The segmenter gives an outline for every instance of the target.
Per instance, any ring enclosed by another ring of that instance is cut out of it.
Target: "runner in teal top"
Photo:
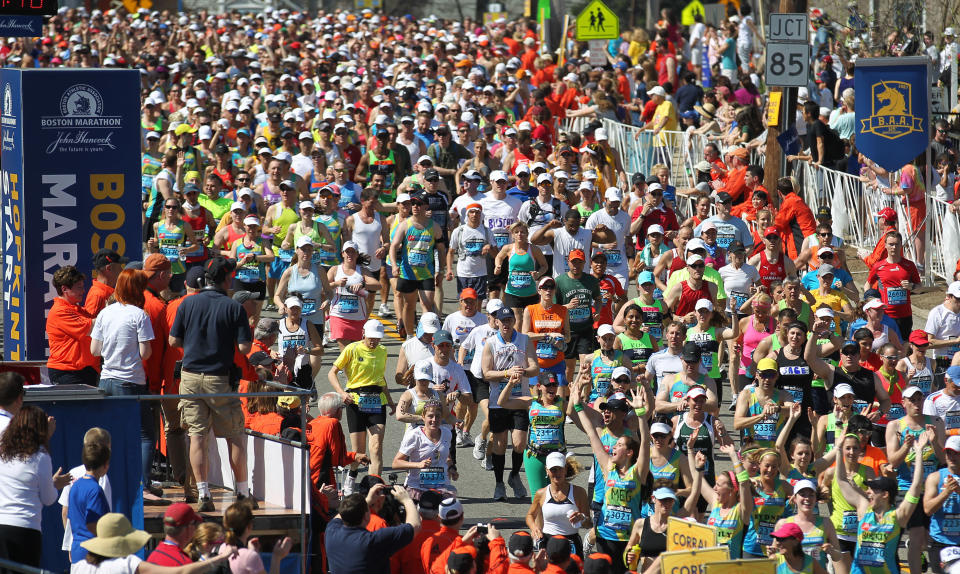
[[[827,574],[825,568],[804,552],[802,542],[805,536],[798,525],[791,523],[784,523],[772,533],[773,540],[770,546],[770,554],[777,559],[777,574]]]
[[[851,483],[843,456],[837,457],[836,480],[844,498],[856,507],[859,520],[857,531],[857,542],[851,574],[895,574],[900,572],[897,557],[897,549],[902,529],[906,526],[919,501],[923,482],[923,449],[935,439],[933,431],[928,429],[919,435],[912,448],[915,454],[913,477],[910,487],[899,506],[892,507],[898,491],[897,479],[887,477],[880,477],[865,481],[866,495]]]

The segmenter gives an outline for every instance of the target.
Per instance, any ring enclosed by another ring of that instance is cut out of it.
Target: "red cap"
[[[170,270],[172,266],[171,262],[163,255],[159,253],[152,253],[145,260],[142,268],[148,278],[152,278],[157,273],[163,271]]]
[[[464,288],[460,293],[459,298],[460,300],[469,299],[478,299],[478,295],[474,288]]]
[[[878,212],[878,216],[889,221],[895,220],[897,219],[897,215],[895,210],[889,207],[885,207]]]
[[[193,508],[188,504],[180,502],[181,503],[175,503],[168,507],[164,514],[164,524],[168,526],[179,527],[187,525],[191,523],[198,523],[203,522],[203,518],[193,510]]]
[[[922,345],[929,345],[929,336],[925,331],[921,330],[915,330],[910,333],[908,340],[912,343],[919,346]]]
[[[777,228],[774,226],[769,226],[765,228],[763,233],[764,237],[767,237],[773,235],[779,236],[779,232]]]
[[[568,260],[579,259],[585,261],[585,254],[583,250],[579,249],[574,249],[569,253]]]

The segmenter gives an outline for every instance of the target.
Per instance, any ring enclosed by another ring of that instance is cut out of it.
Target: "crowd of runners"
[[[858,253],[833,234],[831,205],[807,205],[800,182],[787,176],[764,188],[765,128],[760,25],[743,2],[723,22],[682,25],[668,8],[657,22],[608,41],[607,65],[595,66],[575,41],[551,52],[533,22],[521,18],[479,22],[343,11],[313,15],[282,9],[242,15],[61,8],[39,38],[3,42],[0,61],[19,67],[134,67],[142,73],[143,252],[98,251],[90,278],[68,265],[51,276],[57,297],[47,319],[50,382],[90,384],[111,395],[186,394],[197,398],[139,403],[143,493],[148,505],[164,496],[153,474],[160,459],[183,487],[183,500],[165,511],[165,539],[146,563],[128,557],[147,542],[122,515],[109,513],[110,436],[100,429],[86,430],[82,467],[54,474],[44,446],[55,428],[22,402],[22,381],[9,373],[0,377],[0,519],[0,557],[38,565],[39,509],[71,481],[61,498],[74,572],[167,572],[148,565],[218,568],[221,542],[233,572],[264,572],[250,533],[256,501],[248,489],[245,429],[311,443],[311,546],[299,549],[315,571],[472,574],[481,572],[658,573],[671,516],[711,524],[732,558],[776,558],[778,573],[952,572],[960,568],[960,351],[960,281],[946,286],[943,300],[917,325],[911,295],[922,284],[921,265],[904,257],[905,242],[922,255],[922,218],[900,223],[893,208],[871,214],[886,224],[874,250]],[[935,191],[956,198],[956,149],[943,122],[931,136],[939,176],[926,184],[913,166],[888,174],[854,150],[853,59],[872,54],[820,12],[813,17],[814,73],[795,110],[804,153],[788,159],[865,175],[863,192],[897,194],[913,207]],[[523,530],[503,540],[494,526],[465,530],[462,497],[531,501]],[[639,126],[662,159],[645,173],[628,173],[604,121]],[[207,481],[207,436],[228,438],[238,502],[218,509]],[[675,130],[701,134],[708,140],[691,189],[675,181],[664,137]],[[955,32],[917,39],[911,27],[891,36],[891,54],[927,53],[945,70]],[[307,404],[298,396],[204,399],[206,392],[268,392],[268,380],[317,391]],[[488,488],[464,493],[458,478],[488,470]],[[388,418],[404,424],[399,450],[384,449]],[[567,432],[585,433],[591,451],[572,454]],[[383,485],[385,470],[406,471],[403,488]],[[292,549],[288,538],[274,547],[274,565]],[[197,513],[224,512],[223,530]],[[587,489],[570,481],[588,472]]]

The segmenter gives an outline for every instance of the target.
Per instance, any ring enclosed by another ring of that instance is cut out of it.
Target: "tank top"
[[[676,492],[679,488],[681,483],[681,477],[679,467],[679,460],[683,454],[678,450],[674,448],[661,466],[656,465],[651,458],[649,465],[649,471],[647,483],[648,491],[651,492],[661,487],[666,487],[670,488]],[[642,510],[642,517],[646,518],[654,513],[653,503],[648,498],[644,503]],[[680,501],[676,501],[675,508]]]
[[[667,542],[666,535],[666,531],[658,533],[653,531],[650,525],[651,520],[645,519],[643,525],[639,541],[641,552],[641,556],[646,557],[656,557],[666,551]]]
[[[555,333],[562,336],[563,330],[563,325],[567,320],[567,310],[564,305],[554,304],[546,310],[541,303],[527,307],[531,320],[531,333],[539,334],[548,333]],[[563,349],[566,343],[561,339],[557,342],[553,340],[541,339],[536,342],[536,351],[538,363],[541,368],[550,368],[564,361],[565,357]]]
[[[530,252],[526,251],[521,254],[515,251],[509,256],[508,265],[508,274],[505,292],[516,297],[528,297],[536,295],[537,290],[534,284],[533,272],[535,271],[536,264]]]
[[[526,366],[526,351],[529,340],[527,335],[514,331],[510,341],[505,341],[498,330],[494,335],[486,339],[484,345],[490,345],[494,361],[494,370],[501,371],[516,366]],[[507,379],[490,383],[490,399],[488,409],[502,408],[497,405],[497,399],[502,392],[506,391],[509,383]],[[529,384],[527,378],[521,377],[520,381],[509,387],[510,397],[529,396]]]
[[[835,367],[834,386],[841,383],[847,383],[853,388],[855,397],[853,405],[853,409],[856,413],[860,413],[872,405],[875,400],[876,391],[874,381],[874,372],[863,368],[862,367],[852,373],[847,371],[841,366]]]
[[[714,417],[707,413],[700,427],[693,427],[687,421],[688,412],[679,417],[674,433],[674,439],[678,450],[684,458],[688,453],[688,442],[690,437],[697,428],[701,429],[692,448],[699,452],[703,452],[707,460],[704,472],[704,480],[711,485],[715,484],[714,446],[715,440],[713,427],[714,423]]]
[[[786,417],[778,413],[763,418],[758,422],[741,430],[742,436],[753,438],[758,445],[764,448],[775,448],[777,438],[786,422]],[[751,385],[748,389],[748,405],[747,416],[756,416],[763,413],[764,404],[760,402],[757,394],[758,388]],[[771,399],[774,403],[783,403],[784,396],[778,389],[774,389]]]
[[[555,405],[546,405],[538,400],[532,401],[528,412],[529,426],[530,430],[528,434],[528,450],[536,456],[546,455],[552,452],[565,452],[566,448],[564,432],[565,414],[565,401],[562,397],[558,397]]]
[[[772,492],[766,492],[759,483],[759,481],[754,481],[754,508],[744,541],[744,551],[751,554],[764,555],[762,547],[769,546],[772,542],[772,535],[776,522],[787,513],[787,498],[784,483],[781,479],[777,478]]]
[[[629,360],[634,367],[645,365],[654,351],[652,338],[649,333],[643,333],[639,339],[630,338],[626,333],[620,333],[617,337],[620,341],[623,352],[625,358]]]
[[[415,226],[411,220],[401,244],[399,268],[400,268],[400,278],[413,281],[420,281],[434,278],[434,254],[436,243],[436,239],[433,234],[433,221],[429,220],[422,229]]]
[[[798,321],[802,322],[807,325],[811,325],[811,318],[812,310],[809,304],[804,301],[801,301],[801,309],[798,313]],[[788,306],[785,300],[780,300],[777,305],[778,310],[782,310]]]
[[[380,195],[381,199],[384,203],[391,203],[395,201],[396,195],[395,189],[397,184],[396,169],[396,163],[393,151],[391,149],[386,158],[378,158],[372,149],[368,153],[368,164],[371,168],[367,171],[372,174],[374,165],[382,173],[386,174],[386,180]]]
[[[685,260],[676,247],[671,250],[672,257],[671,264],[667,273],[667,279],[675,272],[686,267],[686,263]]]
[[[247,283],[253,283],[265,280],[265,264],[253,258],[250,262],[238,264],[235,274],[235,278],[239,281]],[[234,244],[238,261],[241,259],[243,254],[250,253],[257,255],[261,255],[266,252],[259,238],[255,243],[253,247],[249,248],[244,244],[245,238],[241,237]]]
[[[224,249],[229,249],[237,240],[241,238],[246,234],[245,229],[237,229],[232,223],[226,227],[228,228],[226,240],[221,247]]]
[[[141,165],[141,183],[142,193],[144,197],[148,197],[151,193],[155,177],[162,169],[161,159],[153,156],[148,153],[143,153]]]
[[[205,260],[207,256],[206,246],[210,239],[207,227],[207,210],[201,206],[197,211],[198,215],[190,216],[190,210],[186,210],[182,218],[193,230],[195,243],[195,248],[186,253],[186,263],[193,263]]]
[[[901,529],[897,519],[897,508],[892,508],[878,517],[874,511],[868,512],[858,524],[857,533],[857,544],[853,560],[851,574],[884,574],[899,573],[899,568],[897,562],[897,548],[899,544]]]
[[[171,262],[171,273],[174,275],[185,273],[185,268],[183,263],[180,259],[180,253],[179,248],[184,244],[185,238],[184,227],[183,223],[176,226],[168,227],[165,222],[161,221],[158,226],[157,234],[160,252],[167,260]]]
[[[344,272],[342,265],[337,265],[334,283],[346,278],[346,285],[341,287],[335,287],[330,306],[330,316],[353,321],[364,321],[367,317],[367,310],[366,297],[350,291],[349,287],[353,285],[364,285],[364,276],[358,269],[349,275]]]
[[[756,315],[751,315],[747,323],[747,327],[743,331],[742,338],[743,336],[741,363],[739,370],[739,374],[748,374],[752,378],[754,374],[752,369],[753,363],[752,355],[754,351],[761,341],[774,332],[774,322],[772,316],[768,321],[765,332],[760,331],[755,327]]]
[[[954,491],[944,502],[941,508],[931,516],[929,535],[936,542],[949,546],[960,545],[960,494]],[[943,492],[944,485],[946,478],[952,474],[947,467],[938,470],[938,492]]]
[[[916,459],[916,451],[911,447],[903,462],[896,468],[899,491],[906,491],[910,488],[913,476],[913,469]],[[909,433],[916,441],[925,429],[925,425],[934,423],[929,416],[923,415],[923,424],[920,429],[913,429],[909,427],[906,418],[902,418],[893,423],[898,425],[898,434],[901,445]],[[933,446],[929,444],[922,449],[922,469],[924,479],[937,470],[939,464]]]
[[[912,375],[907,382],[907,386],[915,386],[921,390],[926,397],[931,391],[933,380],[933,363],[932,359],[928,357],[924,357],[923,365],[920,369],[916,369],[913,364],[908,358],[902,359],[906,364],[908,368],[908,374],[910,369],[915,369]]]
[[[281,196],[278,191],[276,194],[272,191],[267,181],[264,181],[262,185],[262,191],[261,193],[263,201],[265,205],[270,206],[277,203],[281,200]]]
[[[371,223],[364,223],[361,218],[359,213],[353,215],[353,227],[352,240],[357,244],[359,252],[370,256],[371,263],[366,267],[369,271],[374,272],[379,271],[381,264],[381,259],[375,257],[376,251],[381,247],[382,221],[380,214],[375,212]]]
[[[700,330],[700,326],[695,326],[687,331],[686,340],[694,342],[701,349],[701,365],[706,370],[709,377],[716,379],[720,377],[719,362],[719,344],[716,333],[716,327],[710,327],[705,331]]]
[[[871,351],[877,352],[881,347],[889,342],[889,327],[886,325],[881,325],[881,330],[878,336],[874,330],[874,340],[871,347]]]
[[[812,370],[803,358],[802,353],[797,358],[789,359],[781,348],[777,360],[779,375],[776,386],[789,395],[792,401],[801,404],[803,413],[806,413],[808,408],[813,406],[811,386],[814,375]],[[802,416],[796,422],[797,433],[806,436],[810,436],[811,426],[809,420],[806,416]],[[779,340],[774,334],[774,341]]]
[[[705,375],[699,375],[694,384],[688,384],[678,373],[670,383],[668,394],[669,401],[674,403],[682,401],[687,392],[693,386],[702,386],[706,389],[705,380]]]
[[[600,440],[606,452],[610,455],[613,447],[621,436],[635,438],[635,433],[630,429],[625,426],[622,431],[622,435],[614,435],[605,425],[599,432]],[[602,503],[604,496],[606,484],[603,478],[603,472],[594,455],[593,457],[594,491],[593,501],[598,505]]]
[[[299,297],[302,303],[301,315],[310,322],[315,324],[323,322],[323,312],[320,308],[323,290],[321,279],[318,276],[315,266],[311,265],[311,269],[306,276],[302,276],[298,267],[291,268],[287,288],[289,294]]]
[[[707,299],[714,303],[714,299],[709,290],[709,283],[703,279],[700,289],[694,289],[690,287],[687,280],[681,281],[681,294],[679,298],[675,315],[679,316],[683,316],[694,311],[696,302],[701,299]]]
[[[575,500],[574,491],[574,486],[570,484],[565,500],[558,500],[554,498],[551,485],[548,485],[541,507],[543,522],[543,533],[547,535],[573,535],[578,533],[578,529],[571,524],[567,516],[570,511],[578,511]]]
[[[784,254],[780,254],[776,263],[773,263],[768,260],[765,249],[759,253],[760,259],[758,267],[758,271],[760,276],[760,282],[769,289],[774,282],[782,282],[786,277],[786,269],[784,263]]]
[[[641,496],[641,487],[638,468],[635,463],[621,475],[611,461],[605,472],[605,489],[603,503],[601,509],[601,520],[597,527],[597,534],[599,538],[606,540],[620,541],[624,542],[628,540],[634,522],[640,518]]]
[[[149,193],[148,205],[145,214],[147,218],[152,220],[160,215],[163,209],[162,206],[165,199],[158,189],[158,181],[162,179],[168,181],[172,189],[176,178],[175,173],[166,168],[162,168],[156,175],[152,176],[152,181]]]
[[[859,520],[856,508],[846,500],[840,488],[836,474],[834,473],[831,489],[832,506],[831,519],[840,540],[853,541],[857,538]],[[860,488],[864,489],[866,465],[859,464],[856,474],[853,479],[853,483]]]
[[[898,420],[906,415],[903,405],[902,390],[906,388],[906,382],[901,372],[895,369],[892,374],[888,372],[887,374],[882,367],[875,372],[880,376],[881,383],[888,394],[891,402],[890,410],[875,422],[879,425],[884,427],[888,422]]]
[[[285,317],[279,321],[280,330],[277,342],[277,349],[278,353],[283,354],[288,348],[295,347],[310,347],[306,321],[303,317],[300,323],[295,330],[290,330],[287,326],[287,321]]]
[[[283,206],[279,215],[275,216],[273,220],[273,226],[280,226],[280,231],[274,235],[273,244],[272,248],[276,257],[285,262],[289,263],[295,253],[295,249],[280,249],[291,226],[298,223],[300,218],[298,211],[293,208]],[[276,212],[277,208],[273,208]]]
[[[342,227],[340,217],[336,212],[332,214],[321,214],[317,216],[317,222],[324,225],[328,230],[334,241],[334,245],[330,246],[325,241],[321,240],[321,246],[315,249],[314,258],[322,267],[331,267],[339,264],[341,260],[340,254],[342,243]]]
[[[291,242],[294,246],[301,236],[305,236],[309,237],[315,246],[320,244],[322,240],[319,231],[319,223],[314,221],[307,231],[302,230],[302,225],[303,221],[301,220],[290,227],[288,231],[288,235],[292,234],[292,238]],[[312,253],[311,262],[314,265],[319,265],[321,262],[321,250],[315,247]]]
[[[389,239],[391,243],[396,231],[399,226],[405,219],[400,218],[399,214],[397,214],[390,225],[389,232]],[[392,261],[388,248],[385,260],[385,264],[392,267]]]
[[[727,546],[729,550],[731,559],[736,560],[741,558],[743,549],[744,523],[742,516],[742,508],[739,502],[724,512],[719,502],[715,502],[705,523],[717,529],[717,544],[721,546]]]
[[[601,349],[597,349],[593,354],[590,364],[590,375],[592,384],[592,388],[590,393],[589,402],[592,403],[601,397],[605,397],[608,393],[613,370],[617,367],[622,365],[623,352],[615,349],[612,361],[608,363]]]
[[[659,342],[663,337],[663,319],[669,316],[666,305],[662,299],[656,299],[651,303],[645,303],[638,297],[631,302],[641,308],[642,315],[642,324],[649,327],[648,333],[651,338]]]

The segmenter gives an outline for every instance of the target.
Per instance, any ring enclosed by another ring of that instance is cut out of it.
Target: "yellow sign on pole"
[[[508,16],[508,12],[483,12],[483,21],[485,26],[491,25],[495,23],[500,19],[507,20]]]
[[[616,39],[619,35],[619,20],[616,14],[600,0],[592,0],[577,17],[576,24],[576,37],[579,41]]]
[[[660,554],[661,566],[660,571],[665,574],[706,574],[704,565],[709,562],[721,562],[729,560],[729,551],[727,546],[694,550],[670,551]]]
[[[681,12],[681,25],[686,26],[693,26],[695,22],[695,16],[698,15],[703,16],[705,11],[703,4],[698,0],[693,0],[683,8]]]
[[[670,517],[668,521],[667,534],[667,551],[684,550],[695,550],[717,546],[717,532],[715,527],[689,521],[674,517]]]
[[[739,560],[723,562],[709,562],[705,564],[705,574],[775,574],[777,567],[777,561],[769,559],[753,559],[749,560]]]
[[[769,94],[769,104],[767,108],[768,117],[767,121],[767,125],[771,127],[775,127],[779,125],[780,113],[783,92],[777,91],[771,91]]]

